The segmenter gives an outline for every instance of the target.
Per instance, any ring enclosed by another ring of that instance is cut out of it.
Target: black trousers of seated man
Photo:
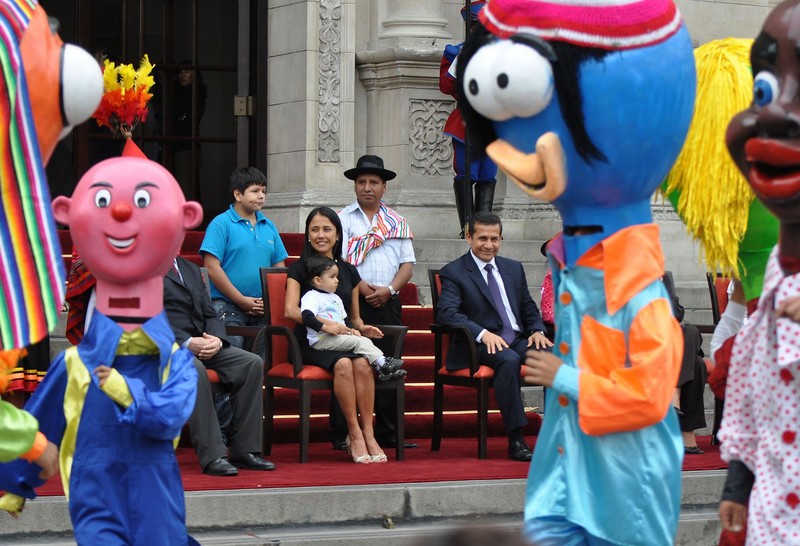
[[[374,432],[377,441],[384,444],[396,438],[396,425],[398,417],[396,409],[396,391],[392,389],[377,389],[375,393],[375,408],[376,420]],[[366,325],[402,325],[401,315],[402,305],[398,298],[391,299],[385,307],[378,309],[372,307],[360,296],[360,316]],[[332,394],[331,399],[330,415],[331,437],[333,442],[344,439],[348,433],[346,421],[337,401]],[[375,346],[388,356],[392,356],[392,338],[386,337],[382,339],[373,339]]]
[[[529,350],[542,350],[550,353],[550,349],[536,349],[527,347],[528,338],[519,334],[507,349],[490,354],[485,344],[478,343],[478,355],[480,364],[491,367],[494,371],[493,386],[496,401],[502,417],[506,433],[513,436],[529,423],[525,414],[521,391],[522,383],[520,371]]]
[[[227,449],[221,435],[220,428],[212,397],[211,385],[207,376],[206,368],[216,371],[224,388],[229,392],[233,416],[231,425],[230,450],[233,454],[262,453],[262,374],[263,362],[257,355],[226,344],[213,358],[202,361],[195,358],[194,362],[198,377],[197,397],[194,410],[188,421],[192,442],[202,468],[217,458],[227,456]]]

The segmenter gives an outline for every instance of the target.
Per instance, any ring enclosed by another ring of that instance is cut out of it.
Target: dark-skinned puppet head
[[[695,86],[695,73],[691,43],[677,8],[668,0],[642,0],[624,4],[601,0],[591,5],[554,4],[529,0],[492,0],[478,16],[482,24],[465,44],[458,61],[459,102],[472,142],[485,151],[505,173],[533,198],[553,203],[563,217],[566,264],[571,264],[594,244],[629,226],[651,222],[650,198],[679,152],[691,119]]]
[[[0,0],[0,40],[2,44],[0,90],[0,199],[3,211],[0,215],[0,350],[23,347],[43,339],[56,324],[63,300],[65,274],[55,226],[50,210],[50,198],[44,168],[59,139],[68,134],[71,128],[89,118],[99,103],[103,90],[102,73],[96,60],[81,48],[63,43],[54,29],[56,22],[49,20],[43,8],[33,0]]]
[[[729,124],[726,137],[729,150],[737,166],[746,177],[756,196],[779,221],[778,256],[780,264],[786,274],[800,273],[800,57],[800,1],[792,0],[780,4],[770,13],[752,47],[750,58],[753,76],[753,99],[748,109],[736,115]]]

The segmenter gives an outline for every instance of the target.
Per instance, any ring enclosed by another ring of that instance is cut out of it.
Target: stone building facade
[[[308,210],[323,203],[339,209],[353,200],[352,184],[341,173],[354,165],[356,158],[365,153],[378,154],[399,177],[390,183],[385,199],[408,216],[418,238],[447,238],[457,233],[452,184],[450,142],[440,133],[454,101],[438,92],[438,69],[444,45],[463,41],[464,27],[458,11],[464,3],[452,0],[270,0],[269,9],[268,177],[271,183],[267,211],[283,231],[301,231]],[[676,0],[696,45],[727,36],[754,37],[768,12],[779,2],[772,0],[711,1]],[[506,238],[539,239],[548,237],[559,224],[552,207],[531,200],[500,174],[494,205],[506,223]],[[669,207],[655,200],[654,215],[659,223],[677,222]],[[665,226],[677,238],[682,234],[675,226]]]

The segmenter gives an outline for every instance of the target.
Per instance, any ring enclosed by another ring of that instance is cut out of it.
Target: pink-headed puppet
[[[800,62],[796,53],[800,47],[800,0],[790,0],[779,5],[770,13],[752,47],[750,55],[753,78],[753,97],[749,108],[737,114],[729,124],[726,139],[731,156],[748,181],[756,196],[779,221],[778,241],[767,263],[763,286],[757,307],[737,335],[733,346],[725,393],[725,410],[719,435],[722,455],[730,464],[720,507],[723,528],[734,531],[747,521],[747,544],[800,544],[800,410],[797,405],[800,394],[800,325],[782,312],[800,297],[800,94]]]
[[[163,279],[181,245],[185,230],[197,226],[203,217],[200,203],[186,201],[174,177],[163,166],[139,156],[108,159],[92,167],[80,180],[71,198],[57,197],[52,204],[56,220],[70,226],[76,248],[96,279],[96,307],[82,342],[59,355],[25,408],[39,420],[41,430],[53,441],[59,442],[61,475],[78,544],[129,544],[172,545],[193,543],[186,530],[183,491],[173,444],[194,406],[197,379],[191,353],[177,345],[163,309]],[[0,508],[20,512],[23,498],[35,498],[34,488],[42,484],[34,467],[19,461],[0,466],[0,473],[13,477]]]
[[[57,322],[64,293],[64,273],[55,225],[49,209],[50,200],[44,167],[60,138],[69,134],[71,127],[88,119],[99,103],[103,88],[100,68],[92,56],[77,46],[62,43],[44,9],[35,0],[0,0],[0,65],[2,69],[0,76],[0,394],[23,373],[19,363],[26,347],[44,338]],[[20,457],[37,464],[36,470],[47,477],[57,472],[57,448],[39,431],[36,418],[6,402],[0,401],[0,463]],[[7,485],[0,478],[0,490]]]

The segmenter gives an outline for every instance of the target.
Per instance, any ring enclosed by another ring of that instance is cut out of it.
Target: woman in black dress
[[[386,456],[375,439],[373,431],[373,417],[375,386],[372,368],[366,358],[353,353],[335,351],[315,350],[309,346],[300,311],[300,299],[311,288],[306,281],[305,259],[311,256],[326,256],[337,261],[339,283],[336,293],[343,301],[347,315],[348,326],[333,324],[320,324],[319,331],[335,335],[347,333],[348,327],[356,329],[363,335],[375,339],[383,337],[383,333],[376,327],[364,324],[359,312],[358,285],[361,280],[356,268],[340,258],[342,253],[342,230],[340,221],[336,213],[328,207],[317,207],[310,212],[306,220],[305,235],[307,239],[300,259],[289,267],[286,287],[285,316],[298,324],[295,334],[300,345],[303,362],[316,365],[332,372],[334,379],[334,393],[347,422],[349,450],[355,463],[386,462]]]

